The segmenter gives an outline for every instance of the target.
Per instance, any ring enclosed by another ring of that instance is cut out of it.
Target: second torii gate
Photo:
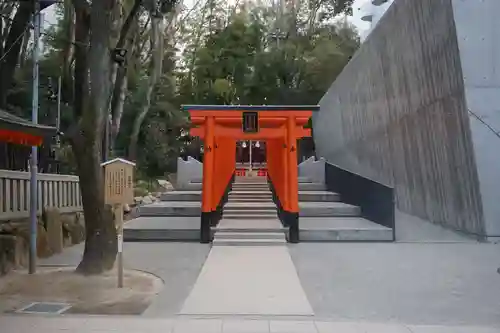
[[[201,223],[200,227],[202,243],[211,242],[211,232],[210,227],[217,224],[221,216],[222,207],[227,197],[226,195],[234,178],[236,154],[236,141],[241,140],[255,140],[266,141],[266,154],[268,170],[268,177],[282,223],[289,228],[288,241],[294,243],[299,241],[298,173],[297,154],[297,139],[311,135],[310,129],[303,128],[312,116],[312,112],[318,110],[319,106],[256,106],[212,105],[183,105],[183,109],[189,112],[192,124],[191,135],[201,137],[204,141],[204,146]]]

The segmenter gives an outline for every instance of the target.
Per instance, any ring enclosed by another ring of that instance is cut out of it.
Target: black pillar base
[[[219,206],[215,211],[212,211],[211,216],[210,222],[210,226],[213,227],[217,226],[217,225],[222,217],[222,210]]]
[[[210,243],[212,239],[211,234],[211,226],[213,217],[213,213],[211,212],[203,212],[201,213],[200,230],[200,242],[203,243]]]
[[[282,219],[284,225],[288,227],[289,227],[288,240],[291,243],[299,243],[300,239],[299,234],[299,214],[294,212],[282,211]]]

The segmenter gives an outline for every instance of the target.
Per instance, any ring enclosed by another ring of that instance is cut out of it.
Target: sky
[[[366,3],[367,3],[371,0],[355,0],[353,7],[353,16],[349,18],[349,21],[353,23],[358,29],[360,34],[362,35],[368,30],[370,26],[368,22],[363,22],[360,18],[360,13],[359,8]],[[53,8],[48,7],[44,12],[45,16],[45,22],[54,22],[55,20],[54,12]],[[194,0],[185,0],[184,2],[188,8],[192,7],[196,1]],[[234,2],[234,0],[230,0],[228,1]]]

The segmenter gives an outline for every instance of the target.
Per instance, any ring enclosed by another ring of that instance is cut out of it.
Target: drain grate
[[[70,304],[63,303],[41,302],[34,302],[16,311],[18,313],[42,314],[61,314],[71,308]]]

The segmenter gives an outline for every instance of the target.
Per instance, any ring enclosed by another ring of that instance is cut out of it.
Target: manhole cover
[[[25,307],[22,308],[16,311],[18,313],[23,313],[44,314],[61,314],[71,308],[71,305],[64,303],[39,302],[34,302]]]

